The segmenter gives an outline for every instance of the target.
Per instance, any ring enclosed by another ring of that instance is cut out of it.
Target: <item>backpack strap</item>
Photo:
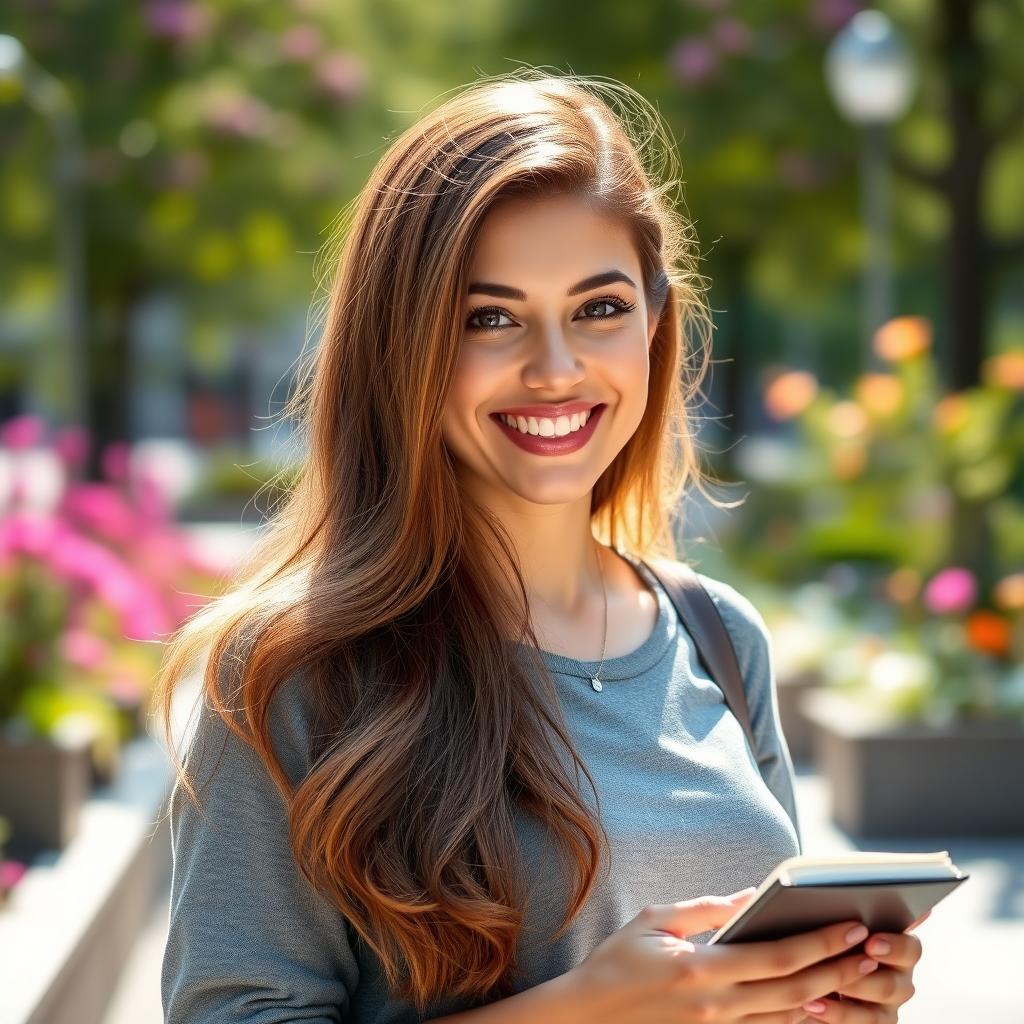
[[[681,620],[694,642],[701,663],[712,679],[722,691],[727,705],[742,726],[755,759],[755,763],[759,763],[740,667],[730,636],[717,606],[691,566],[682,562],[657,559],[643,562],[659,580],[669,596]]]

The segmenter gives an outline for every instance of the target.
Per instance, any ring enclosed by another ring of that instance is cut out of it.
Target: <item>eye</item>
[[[596,316],[584,316],[580,319],[613,319],[636,308],[636,303],[630,303],[616,296],[607,296],[599,298],[588,300],[581,309],[585,310],[602,307],[611,307],[613,311],[609,313],[603,313]]]
[[[508,325],[499,323],[501,316],[511,319],[507,312],[498,307],[491,306],[474,308],[466,319],[465,326],[470,329],[485,333],[497,333]],[[483,322],[478,324],[474,323],[477,317],[481,317]]]

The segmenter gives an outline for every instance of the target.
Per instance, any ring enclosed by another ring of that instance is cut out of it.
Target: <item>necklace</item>
[[[592,674],[586,672],[576,677],[580,678],[589,679],[593,689],[598,692],[602,691],[603,687],[600,676],[605,661],[606,645],[608,625],[608,606],[602,562],[599,554],[598,557],[599,574],[601,581],[604,604],[604,630],[602,642],[602,652],[599,666],[596,672]],[[582,670],[582,665],[574,659],[564,656],[570,661]]]

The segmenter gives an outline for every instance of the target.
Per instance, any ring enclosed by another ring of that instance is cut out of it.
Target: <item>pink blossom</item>
[[[31,414],[26,414],[11,418],[0,425],[0,445],[12,450],[23,450],[37,446],[44,441],[46,432],[46,423],[41,417]]]
[[[679,40],[670,54],[669,61],[672,71],[679,79],[692,84],[700,84],[711,78],[717,70],[719,63],[719,55],[715,48],[706,39],[696,36],[687,36]]]
[[[101,459],[102,469],[108,480],[114,483],[121,483],[128,479],[131,463],[131,449],[128,443],[119,441],[108,444],[104,450]]]
[[[247,138],[258,138],[266,136],[273,128],[274,119],[273,112],[264,102],[257,97],[245,94],[236,94],[210,98],[206,115],[208,123],[222,133]]]
[[[14,860],[4,860],[0,862],[0,892],[7,892],[14,888],[27,872],[28,867],[25,863]]]
[[[61,647],[64,658],[70,663],[86,670],[93,670],[99,668],[107,658],[109,651],[108,645],[99,637],[85,629],[73,628],[65,631],[61,638]]]
[[[137,516],[131,506],[115,488],[103,483],[78,483],[69,486],[62,499],[61,508],[64,514],[95,534],[115,542],[123,542],[136,536],[138,532]]]
[[[969,570],[961,567],[951,567],[941,571],[930,580],[924,591],[923,598],[927,607],[935,614],[944,614],[962,612],[971,606],[976,599],[978,587],[975,577]]]
[[[366,70],[362,61],[355,54],[337,51],[328,54],[317,63],[316,70],[316,79],[323,88],[339,99],[350,100],[357,98],[363,88],[366,76]]]
[[[297,25],[287,30],[281,38],[280,47],[281,53],[286,57],[292,60],[301,61],[309,60],[320,50],[323,42],[320,30],[313,26],[307,25]]]
[[[154,36],[174,40],[191,41],[203,35],[209,28],[213,12],[197,3],[186,3],[181,0],[153,0],[145,7],[145,24]]]
[[[128,704],[136,702],[144,692],[145,688],[138,678],[123,673],[114,676],[107,681],[104,688],[107,693],[116,700]]]
[[[87,456],[90,446],[89,432],[83,428],[75,426],[70,426],[56,431],[53,439],[52,446],[58,457],[65,466],[70,468],[77,467],[83,464]]]
[[[728,17],[715,22],[710,30],[714,40],[723,52],[733,54],[745,53],[749,48],[751,40],[751,33],[747,24],[735,17]]]
[[[859,12],[863,6],[862,0],[813,0],[808,12],[809,19],[813,27],[823,34],[832,34],[839,30]]]

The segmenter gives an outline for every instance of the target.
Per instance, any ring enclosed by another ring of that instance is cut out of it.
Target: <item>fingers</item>
[[[808,1004],[828,993],[843,990],[864,976],[860,966],[866,963],[868,971],[877,969],[877,962],[858,953],[808,968],[793,975],[776,979],[744,982],[734,986],[726,1002],[727,1008],[739,1016],[746,1010],[767,1008],[793,1013],[799,1010],[806,1014]]]
[[[844,986],[840,992],[843,996],[892,1008],[900,1006],[907,1002],[915,993],[911,971],[880,966],[877,970],[858,980],[853,981]]]
[[[808,1021],[823,1021],[829,1024],[897,1024],[898,1020],[896,1008],[869,1003],[859,1003],[848,1000],[841,1002],[831,999],[820,999],[825,1008],[822,1012],[808,1012]]]
[[[922,954],[922,942],[916,935],[905,933],[892,934],[888,933],[875,933],[868,941],[865,952],[881,963],[895,968],[908,969],[917,964]]]
[[[741,982],[785,977],[810,966],[843,953],[864,940],[869,931],[856,920],[843,923],[773,941],[703,946],[701,955],[715,958],[714,968],[716,976],[730,982]]]

